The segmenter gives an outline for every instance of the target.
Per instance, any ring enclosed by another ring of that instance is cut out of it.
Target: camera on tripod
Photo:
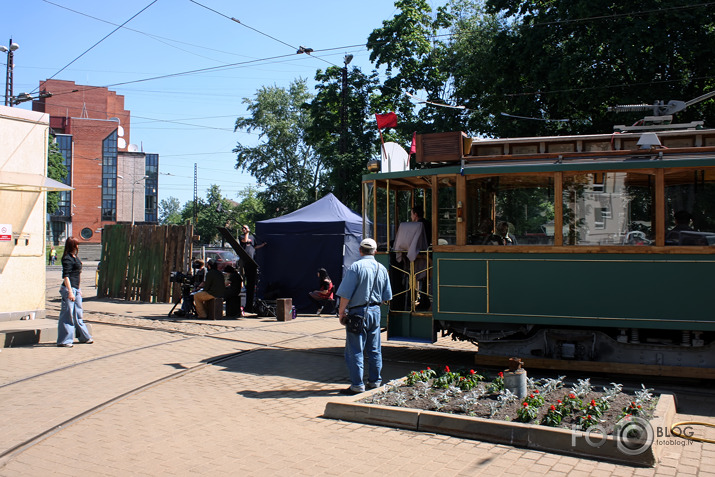
[[[183,288],[183,286],[187,286],[191,287],[193,283],[193,275],[184,273],[180,271],[172,271],[170,275],[170,282],[180,284]]]
[[[170,283],[177,283],[181,289],[181,300],[176,302],[169,313],[170,317],[173,312],[176,316],[183,317],[187,315],[187,313],[184,309],[180,309],[174,312],[175,309],[178,304],[183,301],[190,304],[189,308],[190,308],[189,314],[195,313],[194,312],[193,298],[191,294],[194,283],[194,275],[184,273],[180,271],[172,271],[170,274]]]

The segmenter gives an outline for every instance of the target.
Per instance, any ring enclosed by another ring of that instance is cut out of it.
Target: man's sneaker
[[[356,395],[365,392],[365,390],[351,386],[347,388],[340,391],[340,394],[349,395]]]
[[[366,387],[368,388],[366,389],[375,389],[381,386],[381,381],[377,381],[379,382],[372,383],[368,382]]]

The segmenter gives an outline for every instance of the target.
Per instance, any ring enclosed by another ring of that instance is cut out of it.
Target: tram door
[[[398,181],[382,180],[365,183],[364,220],[367,236],[375,237],[378,244],[377,260],[388,268],[393,294],[389,307],[383,307],[382,326],[387,329],[388,339],[434,342],[434,330],[432,312],[432,288],[431,225],[432,211],[431,190],[428,182],[420,178],[423,187],[413,187],[404,180]]]

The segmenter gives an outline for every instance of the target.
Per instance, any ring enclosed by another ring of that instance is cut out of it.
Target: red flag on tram
[[[375,114],[378,128],[381,129],[391,127],[397,127],[397,117],[394,112],[390,112],[385,114]]]

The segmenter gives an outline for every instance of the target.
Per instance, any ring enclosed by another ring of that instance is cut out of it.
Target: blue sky
[[[195,0],[213,11],[188,0],[42,0],[1,0],[0,45],[7,45],[9,38],[20,45],[14,56],[14,94],[37,91],[39,81],[50,77],[93,86],[106,86],[125,97],[125,107],[132,112],[131,142],[143,147],[144,152],[160,153],[159,198],[177,197],[182,205],[193,197],[193,164],[198,164],[198,196],[204,198],[211,183],[219,185],[225,197],[235,199],[239,191],[255,183],[252,177],[234,169],[235,155],[230,152],[238,142],[251,145],[257,142],[257,136],[232,132],[236,118],[246,114],[243,98],[250,97],[263,85],[286,87],[298,77],[307,78],[312,88],[315,71],[333,64],[342,65],[346,53],[355,55],[352,64],[371,72],[365,43],[370,32],[396,13],[393,0],[364,0],[356,1],[312,0],[301,2],[282,0],[251,1]],[[233,64],[210,71],[140,82],[136,80]],[[82,53],[147,6],[145,10],[78,59]],[[295,54],[300,45],[317,51],[313,56]],[[7,58],[3,53],[0,58],[4,72]],[[444,4],[441,0],[433,0],[433,6]],[[16,107],[30,109],[29,102]]]

